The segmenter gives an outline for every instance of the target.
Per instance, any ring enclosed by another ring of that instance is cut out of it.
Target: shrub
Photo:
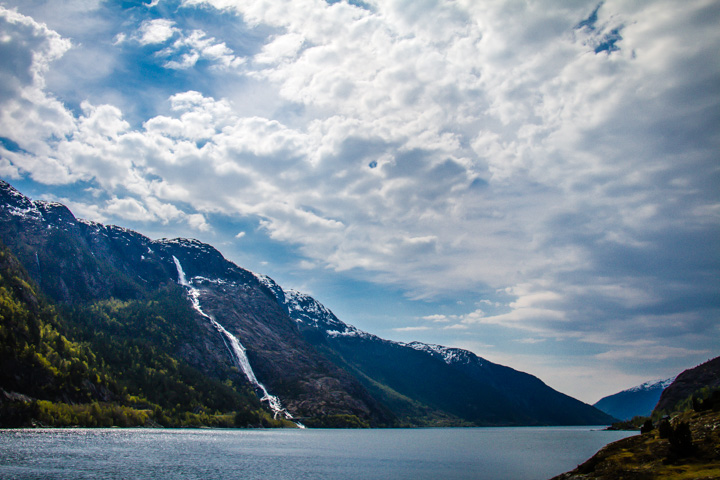
[[[671,432],[669,437],[670,445],[670,455],[676,458],[680,458],[688,456],[692,454],[694,450],[692,439],[692,434],[688,422],[680,422]]]
[[[649,433],[654,429],[653,425],[652,420],[648,418],[643,424],[640,429],[640,433],[643,434]]]

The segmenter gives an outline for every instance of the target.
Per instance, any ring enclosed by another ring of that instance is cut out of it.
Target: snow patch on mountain
[[[333,338],[341,337],[348,338],[354,337],[391,343],[410,348],[441,358],[447,364],[469,363],[474,359],[480,361],[483,360],[466,350],[419,342],[404,343],[386,340],[361,330],[352,325],[347,324],[338,319],[329,309],[312,297],[308,295],[293,289],[284,290],[271,278],[265,275],[254,274],[257,279],[272,292],[280,305],[284,307],[291,318],[299,324],[320,330],[327,336]]]
[[[42,215],[38,208],[34,205],[24,206],[15,206],[11,205],[7,207],[7,210],[11,215],[23,218],[37,220],[42,220]]]
[[[663,380],[652,380],[626,390],[626,392],[636,392],[649,390],[658,388],[662,390],[668,387],[675,380],[677,376],[676,376]]]
[[[271,291],[279,304],[283,307],[292,320],[303,326],[317,329],[325,333],[329,337],[354,337],[370,339],[378,339],[380,338],[358,329],[339,320],[332,311],[312,297],[308,295],[293,289],[284,290],[271,278],[265,275],[253,274],[259,282]]]
[[[192,250],[196,253],[220,255],[220,253],[212,246],[196,239],[180,238],[166,239],[168,238],[163,238],[154,242],[155,243],[166,245],[173,245],[182,247],[186,249]]]
[[[469,363],[473,357],[480,359],[467,350],[434,344],[427,344],[415,341],[414,342],[404,343],[400,343],[404,346],[436,356],[442,358],[444,362],[448,364]],[[479,366],[483,366],[481,362]]]

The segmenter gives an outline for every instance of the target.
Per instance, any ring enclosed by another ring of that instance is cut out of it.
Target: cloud
[[[12,140],[18,149],[3,148],[4,158],[12,157],[13,163],[21,162],[26,158],[24,152],[43,150],[45,140],[49,137],[63,137],[73,129],[73,119],[62,104],[44,91],[45,83],[44,77],[53,61],[61,57],[71,46],[71,41],[62,38],[55,32],[16,11],[0,6],[0,50],[4,59],[0,68],[0,131],[0,137]],[[54,174],[60,177],[68,177],[68,172],[60,165],[50,159],[43,165],[35,161],[32,168],[36,173],[37,178],[48,182]]]
[[[594,356],[601,360],[610,360],[614,361],[622,359],[625,360],[645,360],[664,361],[678,357],[683,358],[700,355],[702,356],[714,354],[713,350],[694,350],[682,348],[652,345],[634,345],[622,350],[610,350]]]
[[[378,1],[361,8],[348,2],[184,0],[174,18],[150,18],[145,7],[123,26],[126,36],[106,40],[115,49],[129,49],[163,74],[157,79],[143,77],[141,91],[164,92],[150,113],[133,122],[125,105],[136,106],[134,97],[119,102],[86,100],[70,110],[45,87],[48,70],[64,52],[85,49],[30,18],[6,9],[0,10],[4,34],[0,48],[13,60],[0,66],[0,131],[3,175],[28,176],[42,183],[71,185],[82,180],[105,193],[93,215],[170,225],[180,222],[200,231],[213,231],[212,217],[252,219],[272,242],[288,245],[302,260],[292,262],[315,272],[333,271],[400,289],[411,299],[464,298],[482,308],[425,315],[425,321],[446,323],[447,330],[509,329],[538,348],[555,340],[600,346],[647,338],[648,359],[667,346],[696,354],[706,350],[720,307],[715,281],[720,265],[717,243],[720,227],[717,163],[720,85],[717,61],[719,6],[705,1],[531,3]],[[622,355],[607,355],[599,360],[622,362]],[[191,88],[177,79],[198,80]]]
[[[106,211],[111,214],[127,220],[148,221],[154,219],[154,216],[146,209],[142,203],[135,199],[129,198],[117,199],[119,198],[113,198],[108,204]]]
[[[207,231],[211,229],[210,225],[207,222],[205,218],[202,214],[197,213],[188,215],[188,224],[196,230],[201,231]]]
[[[236,68],[244,63],[244,59],[235,56],[230,48],[223,42],[218,42],[212,37],[208,38],[204,32],[199,30],[193,30],[189,36],[184,36],[176,41],[168,47],[155,54],[160,57],[171,58],[180,56],[180,60],[169,60],[163,65],[167,68],[174,69],[186,69],[194,67],[199,60],[205,60],[215,65],[219,68]]]
[[[167,19],[155,19],[145,21],[141,24],[138,32],[137,41],[142,45],[162,44],[180,32],[175,26],[175,22]]]
[[[284,61],[288,61],[296,58],[305,41],[303,35],[292,33],[280,35],[262,47],[262,51],[254,57],[254,61],[260,64],[276,64]]]
[[[142,46],[157,47],[153,55],[164,60],[163,66],[168,69],[177,70],[184,70],[194,68],[200,60],[205,61],[220,69],[237,68],[243,64],[245,60],[235,55],[225,42],[220,42],[199,29],[194,29],[187,33],[172,20],[163,18],[143,20],[135,33],[129,36],[121,32],[115,38],[114,45],[122,45],[129,37]]]
[[[408,327],[404,327],[394,328],[393,331],[402,333],[405,332],[411,332],[426,331],[430,329],[430,327],[426,326],[410,326]]]

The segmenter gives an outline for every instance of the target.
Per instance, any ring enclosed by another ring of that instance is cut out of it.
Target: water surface
[[[219,479],[414,479],[542,480],[574,468],[606,444],[634,433],[610,432],[591,427],[526,427],[522,428],[459,428],[342,430],[318,429],[296,430],[146,429],[56,429],[0,430],[0,478],[7,479]]]

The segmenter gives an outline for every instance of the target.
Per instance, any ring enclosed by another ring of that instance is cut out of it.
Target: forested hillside
[[[0,382],[2,389],[0,400],[0,421],[3,426],[43,425],[48,426],[119,426],[160,425],[165,426],[210,425],[221,426],[280,425],[285,422],[274,420],[262,407],[255,393],[235,377],[222,379],[206,376],[172,354],[178,343],[193,338],[192,312],[179,287],[169,285],[146,300],[121,301],[117,300],[98,301],[84,306],[57,307],[44,298],[12,254],[4,247],[0,253]]]

